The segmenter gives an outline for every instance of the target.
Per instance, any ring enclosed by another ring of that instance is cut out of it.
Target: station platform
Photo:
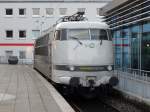
[[[48,82],[37,72],[31,67],[33,66],[23,65],[0,65],[0,112],[75,112],[71,107],[55,89],[52,85]]]

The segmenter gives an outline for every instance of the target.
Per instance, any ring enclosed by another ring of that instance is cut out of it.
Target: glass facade
[[[144,23],[142,27],[142,32],[141,47],[141,66],[142,70],[146,70],[150,71],[150,23],[148,22],[146,23]]]
[[[121,33],[122,37],[122,67],[124,71],[124,68],[129,68],[130,66],[130,62],[129,57],[130,59],[129,53],[130,55],[129,45],[130,47],[129,40],[130,34],[129,30],[130,32],[129,28],[124,28],[126,29],[122,29],[122,35]]]
[[[142,23],[129,26],[127,28],[123,28],[118,30],[114,30],[113,33],[113,42],[115,50],[115,68],[124,71],[131,69],[135,70],[150,71],[150,22],[144,22],[142,25]]]
[[[132,26],[131,29],[131,39],[130,37],[131,41],[131,47],[130,45],[131,50],[131,68],[135,69],[139,69],[140,67],[140,63],[139,65],[140,61],[140,42],[139,44],[140,40],[139,41],[140,33],[140,26],[138,25],[134,25],[136,26]]]
[[[116,70],[120,70],[124,72],[129,72],[138,75],[146,75],[150,76],[150,12],[150,1],[148,0],[139,0],[135,1],[129,0],[125,2],[116,8],[109,10],[105,13],[105,19],[108,24],[109,24],[113,34],[113,41],[115,57],[115,61],[114,65]]]
[[[115,47],[115,67],[117,68],[121,68],[121,62],[122,64],[121,57],[122,57],[121,50],[121,43],[122,43],[121,39],[120,35],[121,37],[121,33],[118,29],[118,31],[114,31],[113,36],[113,42],[115,46],[114,49]],[[115,38],[114,39],[114,37],[115,37]]]

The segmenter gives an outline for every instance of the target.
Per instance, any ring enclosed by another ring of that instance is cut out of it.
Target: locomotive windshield
[[[107,31],[106,30],[92,29],[90,30],[91,34],[91,40],[108,40],[108,39]]]
[[[67,31],[68,39],[71,40],[75,39],[82,40],[111,40],[109,39],[110,37],[108,30],[102,29],[89,29],[91,30],[87,29],[71,29]]]
[[[71,39],[76,39],[74,38],[81,40],[90,40],[89,30],[85,29],[72,29],[68,31],[68,38]]]

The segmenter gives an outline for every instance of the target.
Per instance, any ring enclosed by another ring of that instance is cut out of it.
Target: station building
[[[148,0],[113,0],[113,1],[101,9],[101,14],[105,16],[105,21],[109,24],[113,34],[113,39],[115,62],[115,67],[116,73],[118,76],[120,80],[120,84],[119,84],[118,88],[126,93],[127,93],[150,103],[150,1]]]
[[[89,21],[99,21],[101,17],[100,14],[100,9],[110,1],[111,0],[0,0],[0,63],[7,63],[7,60],[10,55],[18,56],[19,60],[19,63],[32,63],[33,59],[33,52],[34,40],[40,35],[42,31],[48,28],[52,25],[55,24],[58,19],[63,16],[67,15],[71,15],[77,12],[78,11],[84,11],[85,15],[84,16],[88,18]]]

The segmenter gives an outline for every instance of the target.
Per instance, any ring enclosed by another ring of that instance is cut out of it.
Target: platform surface
[[[62,100],[59,102],[64,104],[59,104],[58,104],[61,97],[60,95],[57,96],[58,93],[55,94],[56,90],[42,77],[36,71],[32,69],[32,66],[22,65],[0,65],[0,112],[65,112],[63,111],[69,112],[73,112],[73,110],[69,107],[68,103],[66,107],[65,103],[67,103],[63,100]],[[51,94],[54,93],[54,95]],[[58,99],[57,101],[55,100]],[[64,109],[61,108],[63,108],[64,106]]]

